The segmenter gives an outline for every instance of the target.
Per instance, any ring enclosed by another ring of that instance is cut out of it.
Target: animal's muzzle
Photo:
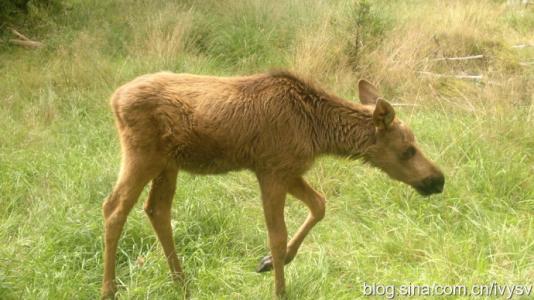
[[[426,178],[419,184],[413,187],[422,195],[427,196],[433,194],[440,193],[443,191],[445,180],[443,174],[438,174],[440,175],[436,175],[430,176]]]

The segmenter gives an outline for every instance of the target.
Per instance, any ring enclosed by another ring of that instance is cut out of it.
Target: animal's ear
[[[365,105],[370,104],[375,104],[380,96],[379,95],[378,89],[372,84],[366,80],[362,79],[361,79],[358,84],[360,102]]]
[[[373,115],[373,121],[375,126],[379,129],[388,129],[391,125],[395,117],[395,112],[392,106],[385,100],[381,98],[378,98],[376,104],[375,109]]]

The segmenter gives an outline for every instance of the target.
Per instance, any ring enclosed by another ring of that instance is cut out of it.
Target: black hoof
[[[260,261],[256,269],[256,272],[260,273],[267,272],[272,270],[272,257],[270,256],[264,256]]]

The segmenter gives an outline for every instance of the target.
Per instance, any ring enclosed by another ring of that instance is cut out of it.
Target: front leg
[[[309,208],[310,212],[304,223],[300,227],[297,232],[289,242],[287,246],[287,250],[285,264],[287,264],[292,261],[304,239],[313,227],[321,220],[322,220],[325,214],[325,206],[326,202],[323,196],[317,192],[301,177],[299,177],[292,182],[289,186],[289,193],[301,201]],[[258,272],[264,272],[272,270],[272,256],[265,256],[260,262],[256,270]]]
[[[287,187],[282,183],[280,179],[273,176],[258,176],[262,196],[262,200],[264,212],[268,233],[275,279],[275,292],[277,296],[283,296],[285,288],[284,267],[286,257],[287,231],[284,219],[284,211],[285,199],[287,191]]]

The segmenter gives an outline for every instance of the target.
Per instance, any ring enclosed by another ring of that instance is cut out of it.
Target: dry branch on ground
[[[32,40],[28,38],[16,30],[12,28],[11,31],[14,35],[18,37],[19,38],[14,38],[9,40],[11,43],[17,45],[30,48],[39,48],[43,46],[44,46],[44,44],[40,42]]]

